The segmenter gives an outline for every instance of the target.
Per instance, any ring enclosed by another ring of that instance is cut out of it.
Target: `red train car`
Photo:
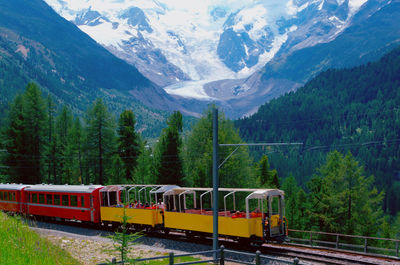
[[[1,183],[0,186],[0,210],[12,212],[23,213],[24,209],[25,194],[24,189],[31,186],[27,185],[19,184],[5,184]]]
[[[100,222],[100,213],[99,190],[104,186],[94,185],[49,185],[43,184],[41,185],[34,185],[25,188],[27,205],[26,213],[31,215],[42,216],[47,216],[56,219],[67,219],[98,223]]]

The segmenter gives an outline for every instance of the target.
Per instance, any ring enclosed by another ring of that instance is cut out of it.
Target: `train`
[[[213,188],[204,188],[182,187],[174,185],[111,185],[107,186],[97,185],[6,184],[0,184],[0,210],[47,220],[60,221],[73,221],[93,225],[107,227],[119,227],[125,215],[127,224],[133,229],[138,230],[156,231],[167,234],[171,231],[185,232],[188,237],[208,237],[213,233]],[[278,189],[250,189],[218,188],[221,205],[223,201],[223,208],[218,207],[218,230],[219,236],[251,244],[258,244],[272,241],[282,243],[288,239],[288,223],[285,217],[284,192]]]

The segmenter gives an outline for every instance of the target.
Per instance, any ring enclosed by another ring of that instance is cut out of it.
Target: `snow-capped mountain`
[[[211,81],[223,79],[243,78],[264,66],[276,53],[288,39],[288,34],[295,36],[306,36],[307,33],[327,35],[332,37],[345,27],[350,18],[366,0],[330,0],[284,1],[280,0],[258,1],[248,0],[242,1],[209,0],[205,1],[189,0],[68,0],[46,0],[60,15],[76,24],[80,29],[118,56],[137,66],[140,71],[152,80],[161,85],[173,84],[185,80],[201,80]],[[301,42],[291,46],[313,45],[313,40],[305,44],[303,39],[295,37],[293,41]],[[297,16],[304,9],[312,10],[302,17]],[[300,27],[309,22],[315,26]],[[319,26],[319,22],[323,28],[315,30]]]
[[[246,81],[250,75],[264,76],[256,73],[275,58],[280,58],[284,62],[286,57],[297,51],[333,41],[352,25],[353,17],[369,2],[375,2],[375,11],[393,1],[389,0],[224,0],[45,0],[55,11],[68,20],[74,23],[82,30],[117,56],[136,66],[142,74],[165,89],[169,94],[204,100],[238,100],[260,89],[261,81],[250,82]],[[290,89],[306,80],[289,79],[291,83]]]

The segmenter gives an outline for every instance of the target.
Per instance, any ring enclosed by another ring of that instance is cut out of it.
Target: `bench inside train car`
[[[219,188],[219,195],[220,201],[223,202],[223,209],[218,209],[218,224],[219,234],[233,237],[252,238],[256,237],[262,239],[267,236],[272,228],[278,227],[279,232],[284,233],[284,229],[278,220],[283,220],[284,216],[283,209],[283,192],[275,189],[243,189]],[[195,231],[201,233],[212,233],[213,221],[213,215],[212,188],[183,188],[179,187],[171,190],[164,193],[165,213],[165,227],[168,228],[189,231]],[[278,202],[275,213],[272,211],[273,205],[273,200]],[[274,200],[274,198],[279,198],[278,200]]]
[[[163,223],[163,211],[164,205],[162,202],[162,194],[167,190],[177,187],[173,185],[113,185],[111,186],[107,186],[100,190],[101,212],[101,219],[103,223],[119,223],[123,221],[124,213],[128,218],[127,223],[133,224],[145,227],[150,227],[161,226]]]

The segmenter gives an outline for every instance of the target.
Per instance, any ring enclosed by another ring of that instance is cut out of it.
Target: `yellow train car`
[[[157,226],[163,226],[164,221],[163,218],[163,211],[161,203],[161,197],[157,201],[157,193],[154,193],[154,199],[151,195],[151,192],[167,186],[151,185],[115,185],[111,186],[107,186],[100,190],[100,203],[101,201],[100,212],[101,220],[103,224],[112,223],[123,223],[124,213],[127,218],[127,223],[139,225],[143,227],[150,227],[154,228]],[[177,186],[171,186],[172,188]]]
[[[285,240],[287,236],[286,221],[284,217],[284,192],[277,189],[232,189],[222,188],[218,191],[223,194],[224,209],[219,210],[218,225],[218,230],[220,235],[230,237],[237,239],[251,239],[255,241],[268,241],[272,240],[281,242]],[[178,187],[167,191],[163,195],[163,199],[165,206],[165,228],[181,230],[189,232],[213,233],[213,210],[204,208],[204,199],[210,195],[209,200],[212,209],[212,188],[184,188]],[[239,193],[246,194],[245,200],[242,203],[243,210],[236,209],[236,198]],[[230,203],[226,202],[229,198],[233,198]],[[198,201],[200,204],[198,208]]]
[[[124,213],[127,218],[127,223],[132,224],[140,229],[156,229],[166,232],[173,230],[183,231],[191,235],[209,235],[213,233],[213,215],[212,188],[187,188],[170,185],[116,185],[107,186],[100,190],[101,214],[101,223],[117,225],[123,221]],[[232,238],[236,240],[245,240],[255,242],[276,241],[280,242],[285,240],[287,236],[287,224],[284,215],[284,192],[277,189],[241,189],[219,188],[219,194],[223,203],[223,208],[219,209],[218,224],[219,235]]]

